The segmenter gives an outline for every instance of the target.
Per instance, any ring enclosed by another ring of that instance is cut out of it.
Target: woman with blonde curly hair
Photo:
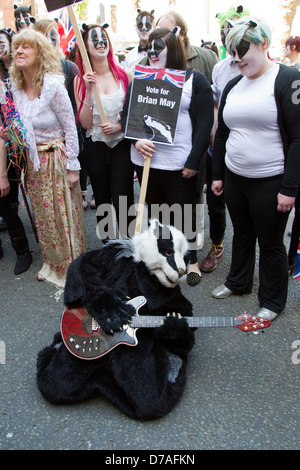
[[[33,210],[42,250],[43,266],[38,275],[38,280],[46,280],[60,287],[64,286],[67,269],[70,263],[86,249],[86,236],[80,189],[78,183],[80,165],[78,159],[78,139],[74,115],[71,103],[64,85],[64,78],[59,59],[55,50],[44,35],[30,28],[25,30],[14,36],[12,44],[13,62],[11,70],[12,90],[17,109],[25,128],[28,151],[27,186]]]

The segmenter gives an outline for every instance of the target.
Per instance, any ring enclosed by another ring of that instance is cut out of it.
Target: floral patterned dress
[[[86,251],[86,235],[84,215],[79,184],[70,191],[67,170],[80,170],[80,165],[78,159],[78,137],[71,103],[63,83],[65,77],[56,75],[46,74],[44,78],[44,84],[39,97],[33,100],[29,100],[24,90],[17,90],[13,83],[12,89],[15,103],[25,128],[27,142],[29,146],[29,157],[26,177],[27,187],[33,211],[38,234],[42,249],[43,265],[39,273],[48,281],[60,287],[64,287],[68,267],[71,262],[82,253]]]

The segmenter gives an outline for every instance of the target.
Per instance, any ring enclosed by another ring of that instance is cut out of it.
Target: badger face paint
[[[6,34],[1,34],[0,32],[0,60],[1,60],[7,57],[10,57],[10,44]]]
[[[136,23],[137,33],[141,41],[147,41],[151,32],[153,31],[153,27],[151,19],[149,16],[139,16],[137,19]]]
[[[50,43],[55,47],[59,46],[58,45],[58,34],[57,32],[53,27],[50,32],[47,33],[47,37]]]
[[[87,46],[88,44],[88,50],[90,55],[92,56],[107,55],[109,50],[109,44],[107,36],[104,30],[103,30],[99,27],[97,28],[92,28],[89,32]]]
[[[257,46],[254,44],[247,41],[242,40],[238,47],[230,51],[231,55],[232,55],[234,64],[238,67],[240,73],[250,79],[256,78],[260,75],[265,63],[265,55],[263,50],[261,46]]]
[[[16,23],[17,31],[31,26],[30,17],[29,13],[23,12],[24,13],[19,12],[17,13],[16,14]]]
[[[221,40],[224,47],[225,47],[226,38],[228,34],[230,31],[230,29],[234,27],[235,21],[229,19],[222,28],[221,31]]]
[[[232,57],[233,57],[235,62],[236,62],[240,61],[237,59],[241,59],[240,60],[246,55],[250,48],[251,43],[243,39],[242,39],[238,46],[236,47],[236,51],[233,50],[231,53]]]
[[[147,55],[149,59],[151,67],[152,66],[158,68],[164,68],[166,67],[167,55],[167,47],[165,43],[162,38],[158,38],[148,44],[148,48]]]

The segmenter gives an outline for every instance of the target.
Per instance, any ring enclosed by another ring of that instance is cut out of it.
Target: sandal
[[[92,197],[90,203],[90,208],[92,209],[96,209],[96,205],[94,196],[92,193]]]
[[[82,198],[83,208],[85,211],[88,205],[87,196],[87,191],[82,191]]]
[[[289,274],[290,276],[294,276],[295,272],[295,265],[291,266],[289,266]]]

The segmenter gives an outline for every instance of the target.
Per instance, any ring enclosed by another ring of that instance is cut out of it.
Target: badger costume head
[[[131,298],[141,295],[146,296],[148,307],[154,310],[158,305],[166,304],[168,298],[174,297],[180,288],[178,283],[184,279],[189,258],[189,247],[188,242],[184,234],[173,226],[164,225],[153,219],[150,223],[148,229],[130,239],[118,239],[107,242],[102,248],[84,253],[74,260],[68,269],[64,295],[64,300],[66,305],[90,304],[92,297],[99,308],[105,304],[107,310],[109,304],[114,304],[117,297],[121,300],[127,296]],[[105,294],[105,301],[102,294]]]
[[[148,230],[134,236],[131,241],[133,249],[133,257],[136,262],[143,261],[150,272],[155,275],[163,286],[172,288],[181,280],[186,273],[187,264],[189,260],[189,249],[188,242],[184,234],[173,226],[163,225],[157,220],[153,219],[150,223]]]

